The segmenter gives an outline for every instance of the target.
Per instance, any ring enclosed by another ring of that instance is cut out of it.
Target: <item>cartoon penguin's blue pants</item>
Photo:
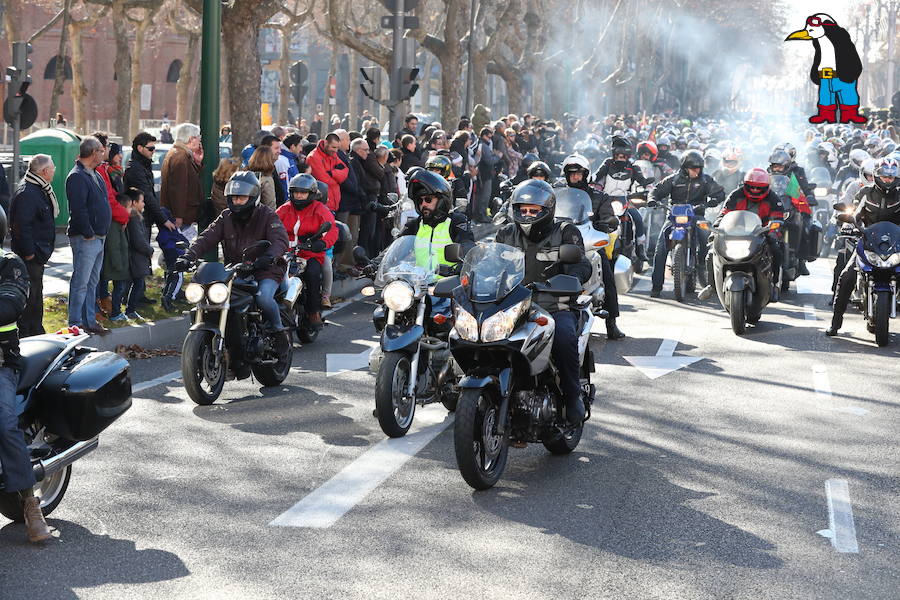
[[[825,106],[831,106],[839,103],[843,105],[852,106],[859,105],[859,97],[857,91],[857,81],[846,83],[836,77],[830,79],[820,78],[819,89],[819,104]]]

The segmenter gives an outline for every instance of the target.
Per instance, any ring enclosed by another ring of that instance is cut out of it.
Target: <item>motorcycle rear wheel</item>
[[[61,502],[66,492],[71,476],[72,466],[70,465],[39,482],[35,487],[35,493],[40,497],[42,513],[46,516],[50,515]],[[24,522],[24,511],[18,493],[10,493],[2,492],[0,496],[0,513],[6,518],[19,523]]]
[[[672,270],[674,289],[674,295],[677,302],[684,302],[688,291],[688,277],[686,273],[686,256],[687,246],[682,242],[678,242],[673,249]]]
[[[396,438],[405,436],[412,424],[416,407],[415,398],[407,398],[406,394],[411,376],[411,361],[409,355],[403,352],[388,352],[384,355],[376,377],[375,397],[376,413],[382,431],[391,438]]]
[[[891,309],[892,295],[888,292],[876,292],[873,319],[875,339],[878,346],[881,347],[888,345],[889,341],[889,324]]]
[[[189,332],[184,343],[181,356],[182,378],[189,396],[197,405],[210,405],[217,400],[224,386],[226,375],[226,367],[224,358],[219,363],[218,368],[215,367],[215,358],[212,346],[215,338],[213,332],[202,330]]]
[[[273,365],[251,365],[251,369],[255,377],[264,387],[268,387],[280,385],[286,378],[290,371],[292,365],[293,347],[289,346],[287,353],[283,356]]]
[[[454,428],[454,444],[458,467],[463,478],[475,490],[485,490],[494,486],[501,477],[506,465],[509,447],[507,436],[494,433],[494,429],[499,412],[497,404],[489,396],[485,389],[464,389],[457,404]]]
[[[579,443],[583,432],[583,424],[577,428],[573,430],[566,435],[559,435],[550,440],[541,440],[546,449],[555,455],[563,455],[568,454],[575,450]]]

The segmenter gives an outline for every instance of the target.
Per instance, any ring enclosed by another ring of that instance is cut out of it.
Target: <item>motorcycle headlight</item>
[[[865,250],[865,256],[868,261],[869,262],[876,267],[881,268],[889,268],[897,266],[900,262],[900,253],[895,253],[883,258],[875,252],[869,250]]]
[[[820,197],[824,197],[828,195],[828,188],[826,187],[816,187],[814,192],[814,196],[818,198]]]
[[[454,305],[454,310],[455,322],[454,326],[458,334],[464,339],[473,342],[478,342],[478,326],[477,321],[473,315],[458,305]]]
[[[733,260],[741,260],[746,258],[750,255],[751,240],[725,240],[725,252],[728,257]]]
[[[382,293],[385,305],[390,309],[396,312],[403,312],[407,310],[412,306],[414,298],[414,292],[411,286],[406,282],[397,280],[390,283],[385,287]]]
[[[185,287],[185,298],[191,303],[196,304],[203,300],[204,294],[204,289],[202,285],[192,282]]]
[[[215,304],[223,304],[227,301],[229,294],[228,286],[223,283],[213,283],[207,290],[207,297],[210,303]]]
[[[676,216],[675,219],[675,223],[680,224],[685,224],[689,222],[689,217],[685,215],[683,216]]]
[[[507,338],[512,332],[518,319],[521,315],[523,311],[527,309],[530,299],[526,299],[490,317],[482,324],[481,333],[482,342],[494,342]]]

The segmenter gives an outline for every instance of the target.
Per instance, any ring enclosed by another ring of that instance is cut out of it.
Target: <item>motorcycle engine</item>
[[[517,408],[513,417],[513,427],[519,431],[521,438],[536,441],[541,440],[541,433],[546,427],[554,422],[556,415],[556,407],[550,395],[545,391],[522,391],[517,394],[516,401]]]

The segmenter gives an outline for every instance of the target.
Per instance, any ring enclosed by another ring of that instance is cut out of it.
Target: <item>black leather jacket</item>
[[[866,227],[878,222],[887,221],[900,225],[900,188],[894,187],[887,194],[873,184],[862,188],[856,195],[857,207],[854,216],[858,227]]]
[[[725,191],[709,174],[701,173],[697,178],[691,179],[684,171],[679,170],[661,181],[651,192],[649,199],[660,202],[669,196],[672,204],[690,204],[696,207],[705,206],[707,198],[715,199],[719,204],[725,200]]]

